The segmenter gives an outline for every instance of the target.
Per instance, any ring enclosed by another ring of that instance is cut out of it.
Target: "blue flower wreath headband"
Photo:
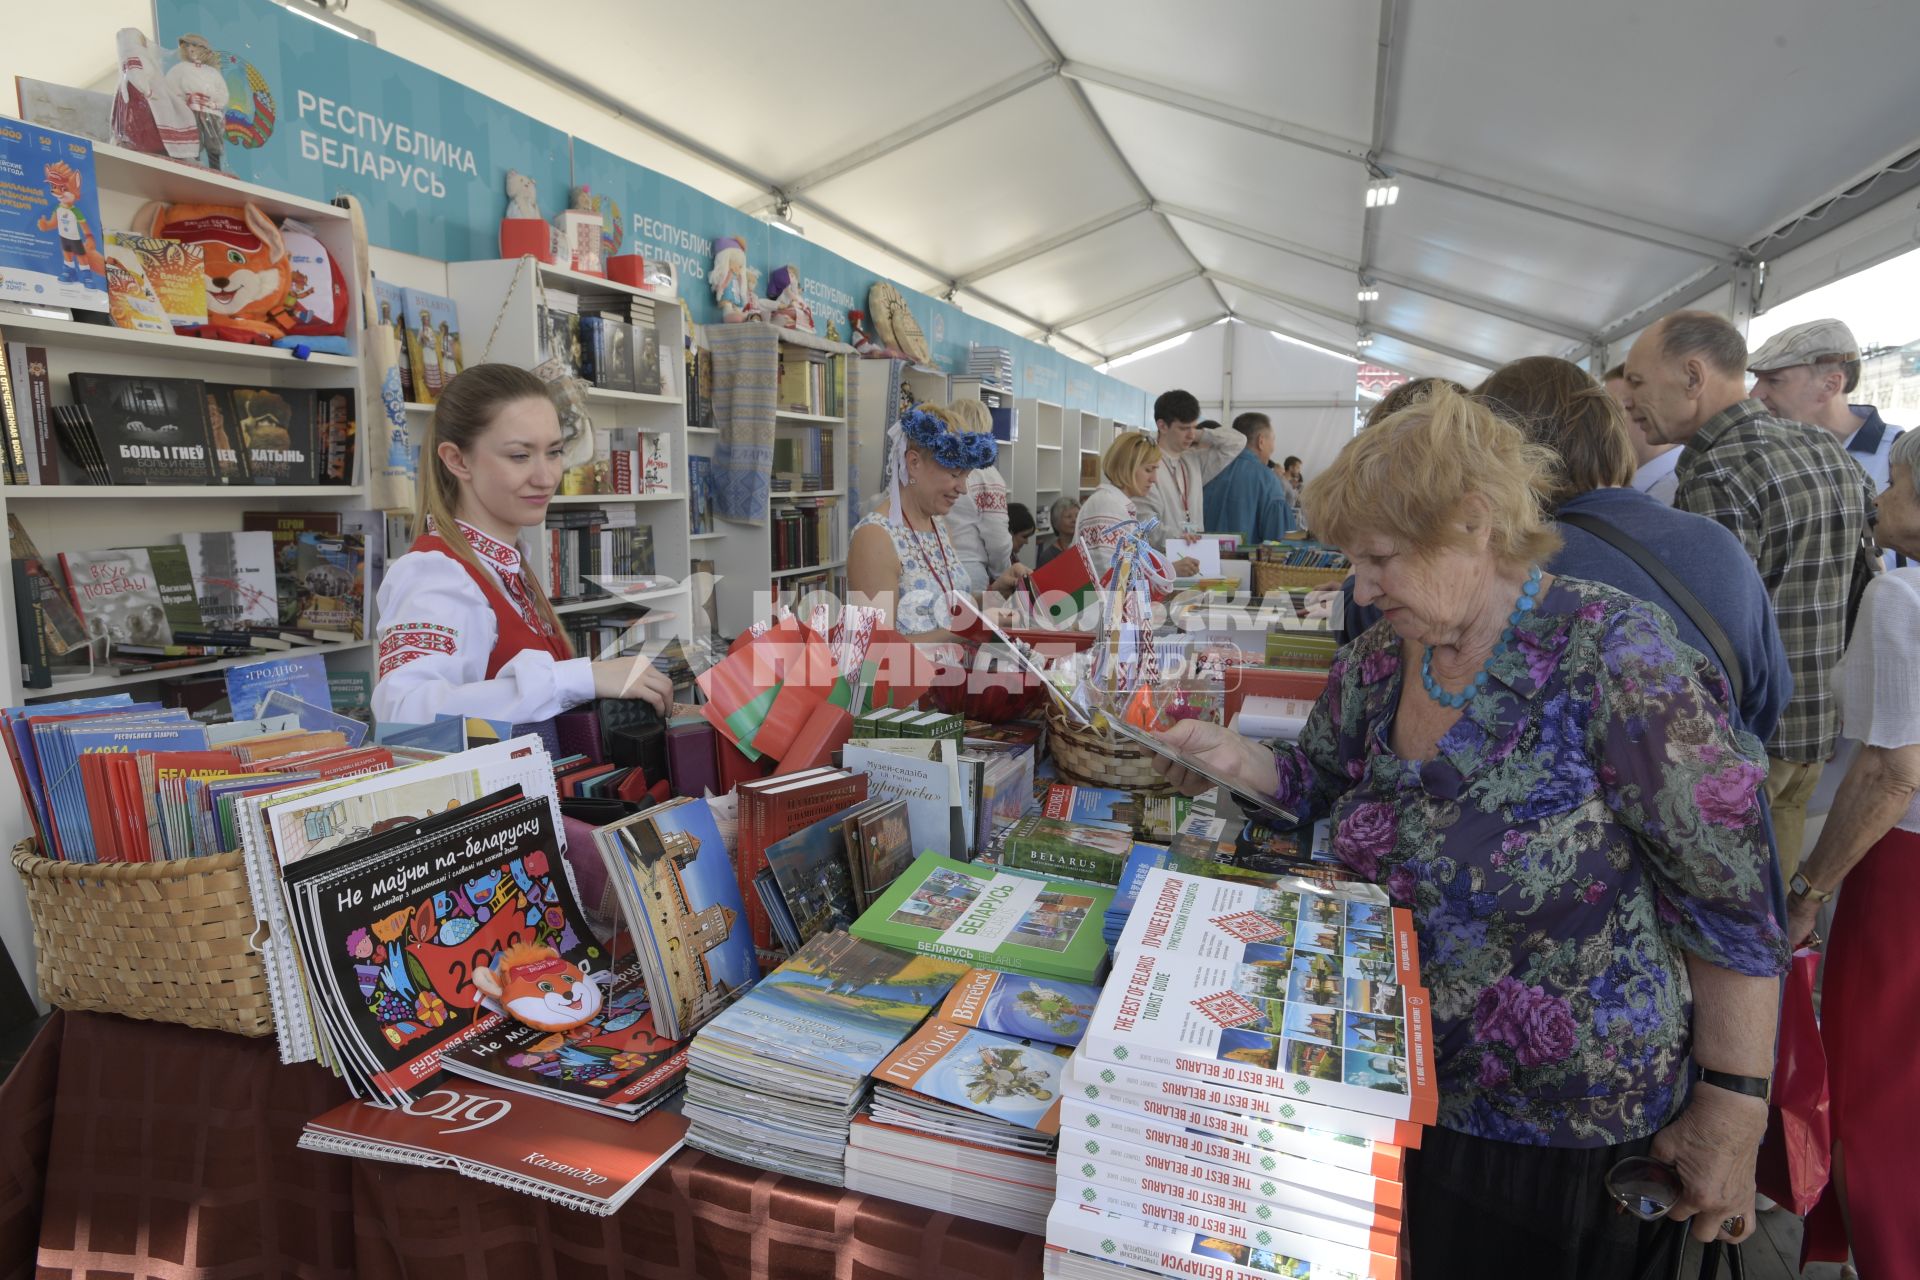
[[[992,466],[996,464],[998,443],[989,432],[958,431],[933,414],[915,407],[901,416],[898,425],[907,440],[927,451],[938,465],[949,470],[975,470]]]

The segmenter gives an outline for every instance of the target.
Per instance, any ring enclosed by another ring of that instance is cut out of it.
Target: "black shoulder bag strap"
[[[1562,512],[1556,514],[1557,521],[1580,529],[1608,543],[1629,557],[1653,579],[1686,614],[1714,650],[1728,678],[1735,708],[1739,707],[1744,695],[1744,677],[1739,661],[1725,632],[1693,592],[1688,588],[1640,542],[1610,523],[1586,513]]]

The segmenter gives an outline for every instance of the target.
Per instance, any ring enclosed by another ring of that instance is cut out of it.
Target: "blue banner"
[[[708,280],[718,244],[725,246],[729,238],[742,242],[748,266],[761,274],[756,293],[765,296],[768,225],[693,188],[576,138],[573,142],[573,183],[611,204],[608,226],[619,228],[614,253],[640,253],[652,260],[672,261],[676,269],[680,294],[697,324],[715,323],[722,319]]]
[[[324,202],[345,191],[361,199],[372,244],[448,262],[498,257],[498,224],[506,209],[505,174],[512,168],[535,179],[542,211],[549,218],[566,207],[569,192],[568,138],[563,132],[434,72],[259,0],[155,0],[159,44],[172,55],[181,36],[196,33],[211,45],[228,90],[223,167],[242,179]]]

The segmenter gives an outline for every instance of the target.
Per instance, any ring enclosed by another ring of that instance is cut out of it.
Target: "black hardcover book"
[[[109,482],[118,485],[186,485],[214,483],[216,475],[205,422],[205,387],[197,380],[75,372],[69,378],[76,403],[85,411],[93,441],[103,461]]]
[[[46,689],[52,686],[47,639],[48,633],[42,602],[42,592],[51,587],[43,575],[36,579],[27,561],[12,559],[14,605],[22,687],[30,689]]]
[[[634,390],[641,393],[662,394],[664,381],[655,327],[649,323],[635,323],[626,327],[631,333],[634,364]]]
[[[205,395],[205,413],[209,446],[212,451],[215,470],[219,483],[233,485],[248,484],[244,451],[240,446],[240,439],[229,389],[213,383],[207,387]]]
[[[278,486],[319,484],[314,432],[315,392],[306,389],[239,386],[209,383],[209,389],[222,394],[231,411],[229,424],[234,433],[249,484]]]
[[[355,479],[357,439],[356,394],[351,388],[321,389],[315,393],[315,443],[317,484],[350,485]]]
[[[84,409],[74,405],[52,405],[51,417],[59,447],[70,463],[82,473],[86,483],[95,485],[109,483],[94,446]]]

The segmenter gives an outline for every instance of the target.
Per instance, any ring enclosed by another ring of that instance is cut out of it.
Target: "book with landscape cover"
[[[1011,825],[1004,834],[1000,866],[1110,885],[1118,884],[1134,843],[1131,830],[1029,814]]]
[[[872,1074],[876,1080],[991,1117],[1045,1135],[1059,1132],[1063,1074],[1069,1049],[1053,1044],[1033,1042],[933,1018],[905,1040]]]
[[[542,1105],[512,1093],[479,1085],[464,1085],[401,1109],[349,1102],[309,1121],[298,1144],[305,1149],[428,1167],[451,1168],[464,1175],[602,1216],[616,1212],[683,1144],[688,1124],[682,1116],[658,1110],[632,1125],[613,1117]]]
[[[240,721],[255,719],[258,708],[269,692],[279,689],[306,703],[316,706],[327,706],[329,689],[324,657],[316,652],[229,667],[224,674],[233,720]]]
[[[772,843],[766,850],[767,864],[796,929],[797,939],[803,943],[823,932],[848,928],[859,914],[841,828],[848,811],[842,810]]]
[[[706,800],[682,797],[596,830],[595,838],[615,889],[628,930],[641,956],[657,1028],[669,1039],[683,1039],[743,994],[761,975],[747,923],[745,903],[725,846]]]
[[[86,429],[103,464],[109,482],[118,485],[190,485],[214,483],[215,470],[204,418],[204,385],[196,380],[75,372],[68,377],[76,406],[83,411]]]
[[[944,739],[901,738],[849,741],[841,751],[845,768],[866,774],[871,794],[878,798],[905,799],[913,848],[918,852],[931,852],[944,856],[963,857],[967,851],[964,786],[961,777],[958,744]]]
[[[834,931],[814,938],[714,1021],[710,1032],[728,1039],[777,1046],[808,1067],[855,1079],[865,1078],[926,1016],[965,970],[964,964],[934,956],[908,955]]]
[[[161,645],[171,644],[171,630],[149,554],[143,547],[60,554],[60,562],[67,579],[73,606],[85,623],[90,637],[108,639],[112,644]]]
[[[442,1063],[447,1071],[486,1084],[543,1097],[593,1111],[634,1119],[656,1106],[680,1086],[686,1069],[686,1047],[659,1034],[654,1025],[637,956],[626,939],[616,939],[609,950],[624,957],[612,974],[588,974],[602,988],[602,1007],[586,1024],[565,1033],[546,1032],[517,1021],[506,1021],[491,1035],[473,1040],[443,1054]]]
[[[1011,972],[1088,983],[1097,982],[1106,970],[1107,950],[1101,934],[1102,917],[1112,897],[1112,889],[1081,883],[1043,881],[924,853],[851,927],[855,936],[904,950],[947,956]]]
[[[974,968],[957,983],[939,1012],[940,1020],[957,1025],[976,1027],[1014,1037],[1071,1047],[1079,1043],[1101,993],[1098,986],[1010,974],[990,969]]]
[[[858,890],[859,908],[863,912],[910,866],[915,857],[908,822],[906,801],[898,799],[880,799],[850,818],[856,834],[850,846]]]

